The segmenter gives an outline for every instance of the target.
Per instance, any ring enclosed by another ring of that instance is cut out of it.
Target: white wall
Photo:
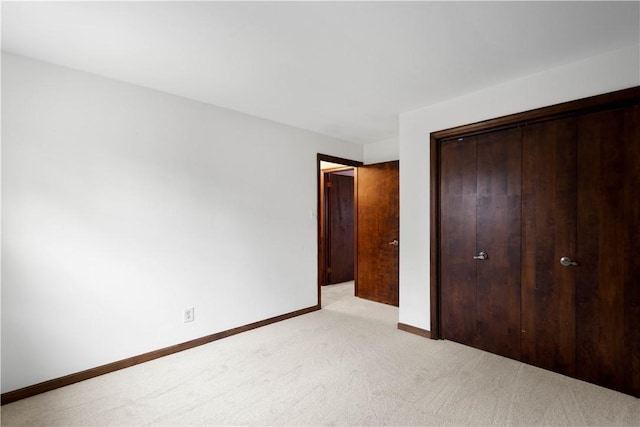
[[[2,231],[2,393],[12,390],[317,304],[317,224],[312,214],[316,209],[316,152],[361,161],[362,146],[147,89],[16,56],[3,54],[2,71]],[[195,307],[195,323],[183,323],[183,308]]]
[[[400,322],[430,330],[430,256],[429,203],[430,191],[429,176],[430,172],[429,145],[430,133],[436,131],[567,101],[640,85],[640,46],[633,46],[512,81],[442,103],[405,113],[400,116],[400,226]]]
[[[363,146],[364,150],[364,164],[371,164],[399,160],[399,145],[398,136],[384,140],[366,144]]]

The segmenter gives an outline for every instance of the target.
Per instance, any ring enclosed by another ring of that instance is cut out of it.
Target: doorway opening
[[[366,165],[360,162],[318,154],[317,163],[318,189],[318,304],[321,308],[322,286],[353,279],[353,296],[377,302],[399,306],[399,160]]]
[[[325,240],[325,277],[322,284],[324,286],[353,281],[355,277],[354,272],[354,215],[355,211],[354,188],[354,176],[355,172],[352,167],[335,167],[336,163],[327,164],[323,161],[322,177],[324,193],[322,212]]]
[[[355,235],[356,213],[356,204],[355,195],[357,168],[363,164],[360,162],[326,155],[318,154],[317,163],[318,193],[318,305],[322,307],[322,287],[332,285],[351,282],[355,281],[356,257],[356,240]]]

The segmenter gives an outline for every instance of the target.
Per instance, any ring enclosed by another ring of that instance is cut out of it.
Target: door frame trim
[[[440,189],[440,149],[442,142],[446,141],[514,127],[525,126],[530,124],[612,108],[627,106],[638,102],[640,98],[640,86],[630,88],[535,109],[478,122],[446,129],[430,133],[430,272],[430,325],[431,339],[441,339],[441,309],[440,288],[441,284],[440,259]]]
[[[354,186],[357,181],[357,168],[363,165],[363,162],[317,153],[317,157],[316,161],[317,165],[316,173],[317,181],[317,252],[317,296],[318,306],[321,307],[321,294],[322,284],[326,275],[326,259],[325,261],[326,249],[324,223],[324,200],[325,196],[324,191],[324,175],[321,169],[321,161],[336,163],[354,168]],[[356,211],[354,206],[354,269],[357,269],[357,240],[355,236],[357,229],[357,218]],[[354,187],[354,204],[357,205],[357,193]]]

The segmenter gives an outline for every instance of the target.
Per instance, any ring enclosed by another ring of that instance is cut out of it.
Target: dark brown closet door
[[[577,345],[577,376],[582,379],[640,396],[640,106],[584,115],[579,119],[578,134],[578,246],[576,256]]]
[[[472,258],[476,253],[477,157],[477,138],[472,137],[463,139],[443,142],[441,146],[440,164],[441,178],[441,222],[440,226],[441,234],[441,332],[442,338],[477,347],[478,343],[477,328],[477,263]]]
[[[520,358],[520,252],[521,132],[519,128],[506,130],[444,143],[441,148],[441,254],[442,337],[512,358]]]
[[[520,328],[521,314],[520,309],[521,249],[521,133],[520,127],[508,130],[478,136],[477,234],[476,253],[487,252],[487,260],[476,260],[478,271],[477,303],[479,348],[511,358],[520,359]]]
[[[569,375],[575,375],[575,268],[561,266],[559,261],[563,257],[576,258],[576,118],[545,122],[527,126],[523,131],[523,164],[522,291],[522,361]]]
[[[520,114],[506,125],[519,126],[521,139],[512,131],[492,131],[477,124],[431,134],[439,180],[436,194],[439,210],[432,225],[439,231],[433,241],[437,243],[434,260],[439,262],[432,277],[436,284],[437,324],[435,329],[439,336],[517,359],[538,366],[640,397],[640,122],[639,87]],[[454,135],[484,130],[488,133],[453,141]],[[519,268],[521,273],[519,291],[512,287]],[[468,254],[478,256],[480,251],[487,254],[473,263]],[[490,122],[491,126],[506,126],[502,118]],[[520,208],[517,199],[519,181],[521,190]],[[517,324],[519,338],[513,338]],[[513,344],[520,343],[520,354]]]

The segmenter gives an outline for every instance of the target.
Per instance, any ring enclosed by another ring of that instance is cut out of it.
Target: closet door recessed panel
[[[475,260],[477,267],[477,321],[479,348],[514,359],[520,359],[520,275],[521,223],[521,131],[519,127],[478,136],[477,149],[477,210],[476,253],[486,252],[486,259]]]
[[[527,126],[523,130],[523,164],[522,291],[522,358],[524,362],[569,375],[575,375],[575,266],[564,267],[559,261],[563,256],[576,259],[576,120],[571,118],[545,122]]]
[[[441,148],[441,229],[441,329],[443,338],[477,347],[477,277],[476,263],[472,258],[476,250],[476,204],[477,182],[476,163],[477,159],[476,138],[443,142]]]
[[[579,123],[578,146],[579,159],[578,180],[578,201],[577,304],[577,340],[578,378],[640,396],[640,107],[633,106],[581,116]]]

